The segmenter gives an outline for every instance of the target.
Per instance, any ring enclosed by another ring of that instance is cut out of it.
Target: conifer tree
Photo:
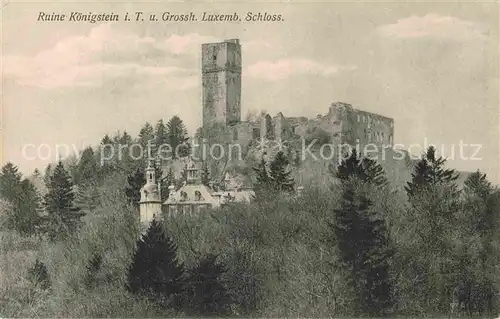
[[[9,162],[3,166],[0,175],[0,197],[8,202],[12,205],[12,209],[8,214],[6,222],[6,226],[10,229],[17,230],[20,234],[25,235],[32,233],[35,229],[35,227],[38,222],[38,217],[37,210],[39,206],[39,198],[38,193],[34,185],[29,180],[25,179],[22,180],[22,175],[16,166]]]
[[[44,203],[45,209],[48,215],[44,218],[45,229],[50,239],[53,240],[63,239],[75,231],[79,225],[81,217],[85,214],[73,206],[75,195],[73,189],[73,184],[61,161],[55,168],[48,187],[48,192],[44,197]]]
[[[146,152],[146,148],[148,144],[154,137],[154,129],[150,123],[146,122],[140,131],[138,137],[140,145],[143,147],[143,152]]]
[[[202,166],[201,177],[201,183],[206,186],[209,186],[210,184],[211,179],[209,170],[208,163],[205,161]]]
[[[79,208],[83,211],[94,211],[98,207],[101,202],[98,186],[96,182],[90,181],[91,182],[84,183],[78,186],[75,197],[75,206]]]
[[[187,315],[194,316],[216,316],[227,315],[230,310],[231,299],[224,282],[222,278],[226,270],[223,264],[217,262],[217,255],[210,254],[200,259],[198,264],[188,271],[186,287],[183,293],[183,298],[184,310]]]
[[[87,147],[89,148],[84,149],[81,156],[77,166],[76,173],[75,184],[89,183],[97,181],[98,171],[98,165],[92,147]]]
[[[272,188],[276,191],[281,192],[293,192],[295,183],[293,178],[291,176],[291,171],[287,171],[287,167],[289,164],[289,162],[285,155],[281,150],[276,155],[275,159],[271,162],[270,166],[269,175],[272,184]]]
[[[44,263],[43,263],[38,259],[36,259],[36,261],[32,268],[31,267],[28,271],[28,278],[33,284],[38,286],[42,289],[45,290],[49,288],[51,284],[50,281],[49,275],[46,267]]]
[[[350,279],[357,296],[357,308],[363,314],[371,316],[380,316],[385,314],[393,304],[392,283],[389,272],[389,262],[393,254],[392,246],[388,240],[389,236],[384,217],[379,212],[375,211],[369,196],[371,189],[379,189],[387,184],[387,179],[381,166],[374,160],[367,158],[360,158],[353,149],[348,157],[342,160],[337,169],[332,171],[341,182],[342,192],[340,207],[334,210],[335,221],[331,226],[337,242],[340,258],[350,274]]]
[[[373,211],[372,203],[362,189],[364,185],[355,177],[350,177],[349,181],[345,181],[342,186],[342,197],[340,208],[335,210],[335,221],[332,225],[338,245],[340,257],[350,274],[350,279],[358,297],[357,305],[362,313],[371,316],[380,316],[385,314],[393,304],[392,289],[392,284],[389,272],[389,262],[393,252],[388,239],[388,231],[384,220],[378,213]]]
[[[163,159],[167,157],[168,156],[167,151],[173,150],[172,151],[173,153],[174,149],[173,148],[170,144],[170,148],[169,148],[163,145],[169,145],[168,137],[167,133],[167,129],[163,121],[163,120],[160,119],[157,123],[155,127],[154,137],[154,151],[153,156],[157,157],[157,156]],[[159,154],[160,150],[163,154]]]
[[[272,188],[272,184],[271,179],[269,175],[266,162],[263,156],[260,161],[258,166],[253,168],[254,171],[256,176],[256,182],[254,186],[255,194],[256,192],[257,197],[261,197],[263,195],[267,194]]]
[[[140,190],[145,184],[146,182],[145,174],[142,170],[138,168],[133,175],[127,177],[128,182],[128,186],[126,188],[125,192],[130,204],[134,205],[135,207],[139,207],[139,202],[141,197]]]
[[[412,180],[404,187],[409,197],[413,197],[419,189],[427,187],[429,185],[435,185],[439,183],[446,183],[450,185],[458,179],[458,174],[452,169],[445,169],[444,165],[446,161],[443,157],[436,157],[436,149],[432,146],[430,146],[420,160],[416,165],[412,174]]]
[[[173,116],[168,122],[166,126],[167,136],[167,140],[172,149],[173,153],[173,157],[174,159],[178,157],[183,157],[189,154],[189,148],[186,150],[184,146],[188,139],[187,136],[187,130],[182,120],[177,116]]]
[[[34,233],[39,225],[40,221],[40,218],[37,211],[41,208],[41,199],[39,194],[36,188],[33,183],[26,179],[21,182],[21,196],[19,206],[19,215],[17,219],[17,223],[16,229],[22,234],[28,235]]]
[[[112,172],[116,167],[116,162],[114,150],[115,146],[115,142],[106,134],[101,141],[99,148],[100,148],[99,153],[103,156],[100,160],[101,164],[100,174],[102,177],[106,176]]]
[[[376,161],[366,157],[361,158],[361,157],[357,155],[356,150],[353,149],[349,154],[349,156],[340,163],[337,167],[336,176],[342,181],[348,181],[351,176],[356,176],[360,180],[366,182],[372,183],[374,185],[381,187],[385,186],[388,182],[384,171],[380,164],[379,165]]]
[[[178,262],[177,255],[177,246],[166,233],[162,225],[157,221],[153,219],[147,231],[137,243],[137,249],[134,255],[128,274],[128,288],[132,293],[152,298],[164,307],[174,306],[176,298],[182,290],[184,269],[183,264]]]
[[[52,165],[50,164],[48,164],[44,171],[43,180],[46,186],[50,183],[50,176],[52,176]]]
[[[500,197],[498,193],[492,185],[487,179],[486,174],[482,174],[479,170],[470,174],[464,184],[464,202],[463,209],[465,214],[461,226],[466,228],[462,238],[479,236],[480,246],[475,250],[471,249],[467,241],[464,242],[464,248],[459,258],[463,261],[457,268],[461,271],[458,277],[459,285],[459,292],[468,309],[491,317],[499,300],[494,297],[498,295],[498,289],[495,285],[490,276],[493,272],[499,256],[494,249],[494,244],[495,233],[500,221]],[[475,260],[479,260],[479,267],[473,268],[475,264]]]

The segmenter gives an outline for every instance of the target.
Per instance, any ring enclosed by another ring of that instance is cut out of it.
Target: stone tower
[[[154,218],[158,218],[161,216],[162,208],[161,196],[159,190],[160,189],[156,183],[155,170],[151,162],[150,162],[146,170],[146,184],[141,188],[140,193],[141,196],[139,204],[140,206],[140,220],[143,225],[149,226],[149,224]]]
[[[203,127],[209,127],[215,124],[222,124],[224,126],[241,121],[241,72],[242,68],[241,49],[238,39],[232,39],[217,43],[202,44],[202,94],[203,116]]]

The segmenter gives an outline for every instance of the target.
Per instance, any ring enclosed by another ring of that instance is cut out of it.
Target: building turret
[[[186,170],[186,175],[187,175],[186,179],[186,183],[189,184],[197,184],[201,183],[200,174],[199,175],[199,170],[196,164],[190,159],[190,160],[187,165]]]
[[[149,223],[155,218],[160,217],[162,210],[162,203],[159,188],[156,182],[155,169],[150,161],[146,171],[146,184],[141,188],[140,193],[141,196],[139,204],[140,206],[140,219],[142,224],[149,226]]]

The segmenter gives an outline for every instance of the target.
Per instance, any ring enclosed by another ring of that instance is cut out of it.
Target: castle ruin
[[[279,142],[296,137],[305,138],[308,134],[312,134],[319,129],[329,135],[332,143],[337,144],[362,145],[371,144],[382,146],[393,146],[394,130],[394,120],[381,115],[355,109],[349,104],[337,102],[331,104],[326,114],[319,115],[315,118],[297,117],[287,117],[280,112],[272,118],[270,114],[261,114],[259,118],[249,121],[241,121],[241,86],[242,64],[241,46],[238,39],[231,39],[218,43],[202,44],[202,91],[203,129],[209,129],[214,126],[224,127],[225,141],[245,146],[256,140],[274,140]]]

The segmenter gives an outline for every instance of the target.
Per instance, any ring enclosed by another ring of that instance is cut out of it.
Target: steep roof
[[[170,195],[168,199],[163,203],[168,204],[184,203],[203,204],[216,204],[216,200],[212,196],[212,190],[208,187],[202,184],[186,184],[174,193]],[[200,199],[197,199],[196,192],[199,192],[200,195]],[[184,193],[187,195],[184,199],[182,196]]]

